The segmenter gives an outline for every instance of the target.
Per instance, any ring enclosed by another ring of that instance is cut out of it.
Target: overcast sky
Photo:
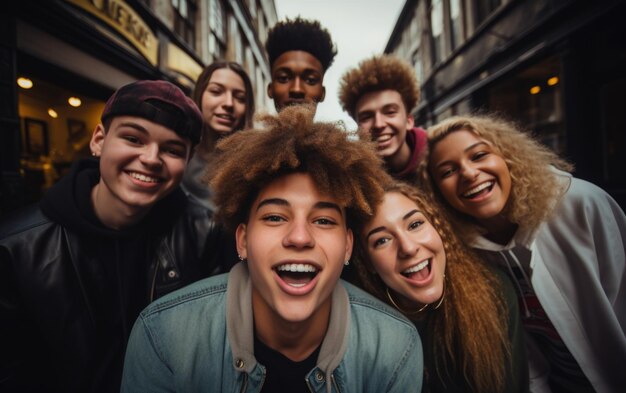
[[[340,107],[337,96],[339,80],[345,71],[357,65],[360,60],[383,52],[398,17],[406,0],[275,0],[279,21],[286,17],[293,18],[299,15],[304,18],[319,20],[322,26],[329,30],[338,50],[333,64],[326,73],[324,79],[324,84],[326,88],[326,100],[317,106],[316,120],[332,121],[343,120],[348,130],[356,130],[356,124]]]

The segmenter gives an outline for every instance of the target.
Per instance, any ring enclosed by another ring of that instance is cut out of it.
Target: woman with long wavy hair
[[[483,259],[508,271],[516,286],[527,340],[532,391],[614,392],[623,390],[626,380],[622,365],[626,359],[626,298],[624,277],[626,273],[626,217],[615,201],[603,190],[570,174],[571,166],[516,125],[492,115],[454,117],[432,127],[428,133],[430,154],[423,172],[424,185],[451,212],[455,228]]]
[[[512,283],[504,273],[488,266],[475,256],[472,250],[459,241],[439,208],[417,189],[402,183],[391,183],[385,190],[384,200],[376,207],[374,216],[359,224],[356,265],[358,281],[368,291],[397,309],[414,322],[423,341],[425,370],[424,390],[431,392],[524,392],[528,390],[527,365],[518,308]]]
[[[192,98],[201,110],[204,122],[201,143],[196,147],[195,154],[190,161],[182,183],[183,188],[189,198],[212,210],[213,208],[211,191],[208,185],[208,180],[215,169],[214,156],[215,146],[219,140],[236,132],[251,127],[255,109],[254,96],[251,80],[241,65],[235,62],[223,61],[216,61],[205,68],[198,78],[193,92]]]

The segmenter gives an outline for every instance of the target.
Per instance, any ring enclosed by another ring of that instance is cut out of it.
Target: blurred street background
[[[275,110],[265,91],[271,75],[264,46],[268,31],[279,19],[299,17],[318,20],[329,30],[338,48],[338,57],[325,76],[326,100],[318,107],[317,119],[327,121],[343,121],[347,130],[355,130],[356,124],[341,110],[337,100],[338,80],[347,68],[355,67],[361,59],[380,53],[391,53],[412,63],[422,88],[422,97],[413,114],[417,124],[425,128],[452,115],[483,111],[497,111],[525,126],[551,148],[575,164],[577,176],[601,186],[626,209],[626,95],[626,1],[609,0],[233,0],[26,0],[5,2],[0,23],[0,216],[36,200],[65,173],[76,159],[89,155],[88,141],[108,97],[117,88],[138,79],[167,79],[190,93],[202,67],[220,58],[240,62],[252,78],[258,112]]]

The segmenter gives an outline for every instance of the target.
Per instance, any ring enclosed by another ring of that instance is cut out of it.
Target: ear
[[[242,259],[247,259],[247,225],[242,223],[238,225],[235,233],[236,239],[236,245],[238,254]]]
[[[351,229],[347,229],[346,236],[346,246],[344,260],[345,261],[349,260],[351,257],[352,252],[353,248],[353,233]]]
[[[409,130],[413,128],[414,126],[414,119],[412,115],[411,114],[407,114],[407,130]]]
[[[326,90],[324,86],[322,86],[322,95],[318,102],[323,102],[325,98],[326,92]]]
[[[95,128],[92,135],[90,142],[90,149],[93,155],[97,157],[101,156],[101,154],[106,134],[106,130],[102,124],[98,124]]]
[[[272,82],[270,82],[267,87],[267,94],[269,98],[273,99],[273,93]]]

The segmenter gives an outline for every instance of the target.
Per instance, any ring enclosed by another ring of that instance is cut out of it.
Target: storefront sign
[[[100,19],[116,30],[126,38],[152,65],[156,66],[158,61],[158,42],[156,37],[150,28],[128,4],[121,0],[65,0],[88,12]]]
[[[175,71],[189,78],[193,82],[195,82],[197,78],[203,70],[202,66],[183,50],[173,43],[169,42],[167,45],[167,68],[170,70]]]

